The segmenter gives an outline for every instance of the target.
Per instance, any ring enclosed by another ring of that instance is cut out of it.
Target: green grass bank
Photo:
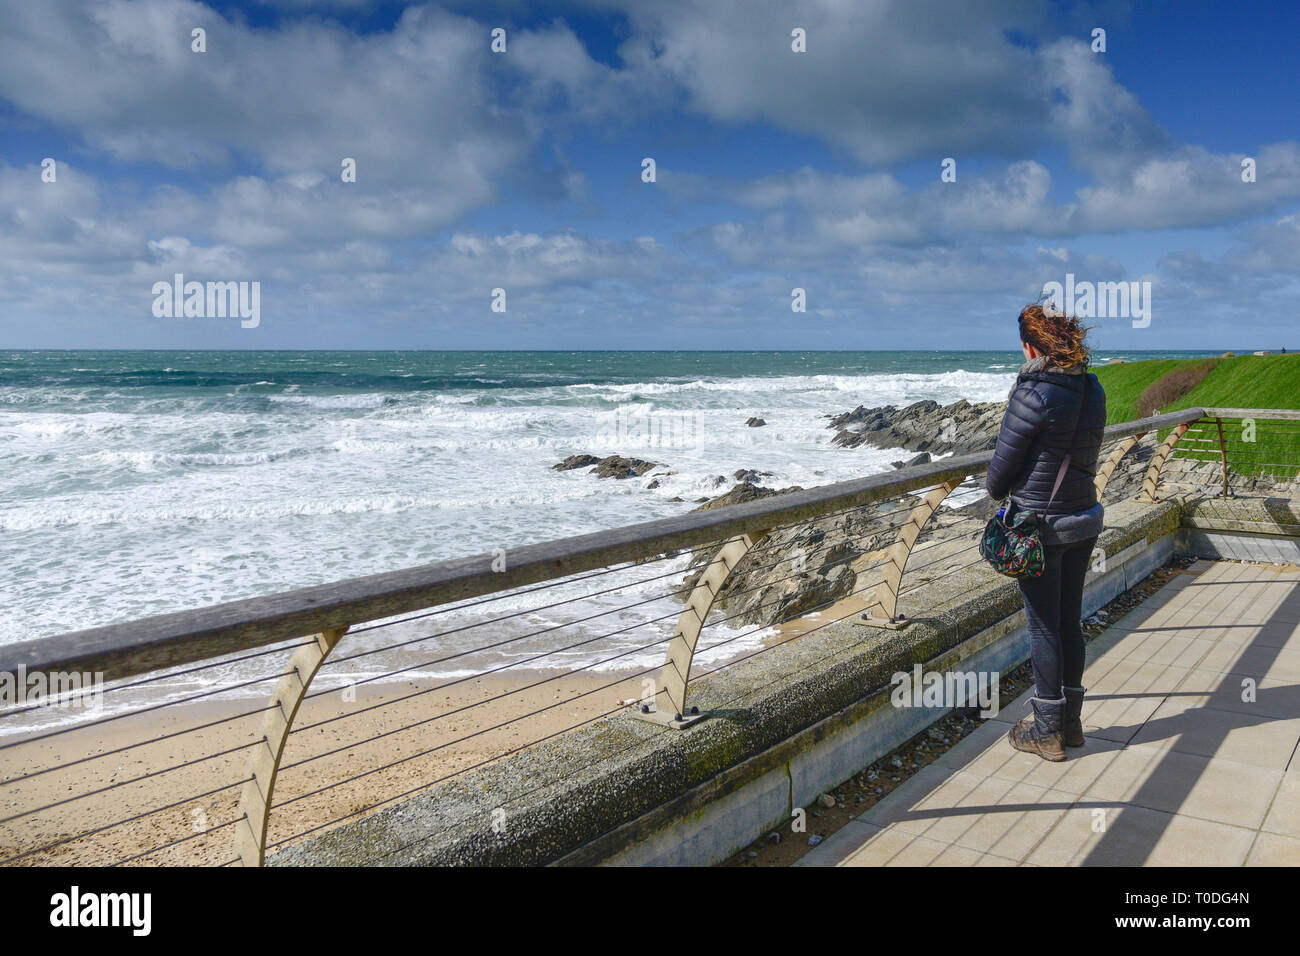
[[[1298,409],[1300,405],[1300,353],[1262,355],[1240,355],[1216,359],[1211,369],[1184,394],[1160,406],[1159,413],[1196,406],[1218,407]],[[1207,360],[1203,358],[1150,360],[1098,366],[1094,369],[1107,394],[1108,425],[1140,417],[1138,400],[1155,385],[1159,394],[1165,386],[1176,387],[1177,383],[1196,379]]]

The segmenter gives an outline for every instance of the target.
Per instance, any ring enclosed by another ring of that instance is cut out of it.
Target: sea
[[[729,490],[736,470],[753,469],[766,487],[815,486],[882,472],[907,452],[834,446],[827,418],[855,407],[1004,399],[1023,358],[1016,351],[741,352],[648,351],[7,351],[0,361],[0,644],[19,641],[683,514],[700,498]],[[432,676],[454,675],[521,658],[513,648],[441,661],[477,638],[462,633],[426,643]],[[626,480],[598,479],[585,470],[555,471],[553,464],[576,453],[638,457],[662,464],[647,475]],[[546,666],[597,666],[623,645],[617,641],[562,653]],[[1200,355],[1196,352],[1098,352],[1093,362]],[[610,668],[636,667],[663,653],[661,648],[619,658]],[[559,618],[553,610],[525,616],[533,629]]]

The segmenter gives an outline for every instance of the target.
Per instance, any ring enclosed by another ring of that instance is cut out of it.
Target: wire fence
[[[806,489],[726,508],[548,545],[500,582],[468,559],[423,569],[424,592],[404,578],[351,582],[335,611],[318,597],[225,606],[191,618],[161,619],[29,643],[2,667],[20,693],[0,714],[0,864],[238,865],[405,799],[502,758],[615,714],[680,707],[669,692],[675,651],[693,639],[681,683],[719,672],[836,623],[905,605],[922,589],[979,565],[978,535],[993,506],[982,490],[988,452],[818,489]],[[1131,444],[1103,491],[1104,502],[1136,494],[1158,446],[1161,426],[1187,425],[1186,447],[1165,464],[1171,480],[1207,477],[1226,447],[1234,467],[1261,468],[1236,440],[1209,448],[1202,440],[1219,426],[1196,410],[1108,428],[1102,457]],[[1249,451],[1297,462],[1295,427],[1272,421]],[[408,611],[380,615],[356,610],[358,589],[375,594],[372,605],[392,609],[399,594]],[[286,638],[300,620],[328,621],[329,625]],[[151,666],[161,647],[179,649],[168,666]],[[920,532],[900,550],[911,524]],[[717,580],[723,546],[729,562]]]
[[[1207,415],[1191,423],[1177,445],[1166,468],[1172,480],[1188,482],[1198,490],[1217,490],[1221,495],[1248,494],[1290,484],[1300,472],[1295,453],[1296,444],[1300,437],[1300,419],[1253,416]]]

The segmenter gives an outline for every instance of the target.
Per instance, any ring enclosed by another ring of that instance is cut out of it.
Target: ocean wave
[[[327,395],[318,395],[290,394],[286,390],[286,394],[264,396],[269,402],[294,405],[303,405],[323,409],[362,409],[377,408],[398,403],[402,399],[397,396],[381,393],[350,393]]]
[[[562,386],[567,391],[601,391],[616,395],[636,394],[659,395],[689,392],[728,392],[769,393],[881,391],[909,391],[921,386],[940,388],[965,387],[973,385],[994,389],[1006,381],[1006,375],[958,369],[941,373],[868,373],[860,375],[826,375],[721,378],[680,381],[652,381],[618,384],[586,383]]]
[[[539,489],[534,485],[520,485],[513,488],[503,488],[496,495],[482,493],[482,487],[462,487],[453,492],[425,495],[396,493],[347,497],[303,498],[280,498],[260,501],[243,498],[207,503],[197,501],[189,504],[146,506],[127,504],[115,507],[37,504],[0,512],[0,531],[21,532],[82,526],[121,525],[131,527],[200,522],[221,522],[373,514],[396,514],[414,510],[469,510],[475,508],[523,508],[556,501],[555,488]],[[593,495],[584,493],[574,497],[588,498]]]
[[[318,357],[137,358],[132,369],[94,355],[63,364],[100,371],[54,375],[38,368],[25,386],[0,386],[0,475],[8,475],[0,528],[11,562],[27,571],[0,626],[0,642],[413,565],[440,557],[481,553],[503,543],[539,541],[686,513],[697,498],[725,492],[739,469],[757,469],[768,487],[814,486],[883,470],[900,452],[832,447],[826,416],[864,405],[1003,398],[1012,374],[974,370],[1001,356],[973,357],[960,369],[880,371],[848,362],[761,361],[750,376],[743,361],[621,357],[502,359],[341,358],[335,353],[327,376]],[[550,467],[576,452],[629,455],[661,462],[673,475],[616,481]],[[659,443],[610,424],[661,413],[690,420],[691,434]],[[751,415],[766,418],[767,428],[744,427]],[[662,360],[675,374],[656,376]]]
[[[253,466],[312,454],[310,449],[298,448],[278,451],[235,453],[177,453],[142,451],[103,451],[81,456],[81,460],[101,466],[110,466],[124,465],[139,471],[153,471],[163,468],[197,466]]]

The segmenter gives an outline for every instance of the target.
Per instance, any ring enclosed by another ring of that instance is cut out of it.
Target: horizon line
[[[958,348],[940,349],[926,348],[858,349],[811,349],[789,348],[765,349],[666,349],[610,348],[587,349],[469,348],[277,348],[205,348],[6,347],[0,346],[0,352],[233,352],[267,353],[284,352],[344,352],[367,353],[402,352],[440,353],[456,352],[475,353],[499,353],[504,352],[557,354],[570,353],[731,354],[772,354],[791,353],[856,354],[869,353],[924,352],[943,354],[962,352],[985,353],[1018,353],[1017,349]],[[1094,353],[1117,352],[1139,353],[1148,352],[1193,352],[1222,353],[1234,350],[1220,348],[1200,349],[1174,348],[1099,348],[1092,349]],[[1241,348],[1235,354],[1253,354],[1257,349]],[[1269,349],[1270,354],[1300,354]]]

